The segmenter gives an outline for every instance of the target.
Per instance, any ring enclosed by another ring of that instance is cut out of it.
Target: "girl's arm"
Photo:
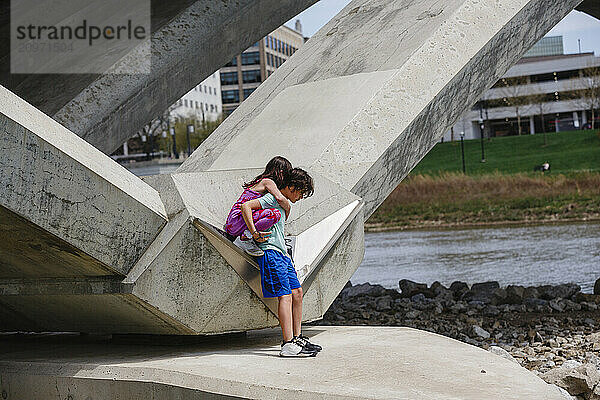
[[[284,210],[286,215],[286,219],[287,219],[291,210],[291,206],[288,200],[280,191],[274,181],[268,178],[266,178],[261,181],[267,191],[273,195],[279,204]]]
[[[257,241],[262,242],[266,241],[268,236],[270,236],[271,232],[261,232],[257,231],[253,221],[252,214],[253,210],[263,209],[258,199],[253,199],[242,204],[241,206],[242,216],[253,238]]]

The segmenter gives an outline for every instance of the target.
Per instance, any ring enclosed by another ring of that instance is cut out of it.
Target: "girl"
[[[277,156],[270,160],[266,166],[265,171],[251,181],[244,184],[244,190],[240,197],[234,204],[229,214],[224,229],[231,239],[239,236],[239,241],[236,240],[236,244],[252,256],[262,256],[263,252],[256,244],[253,240],[263,241],[270,233],[266,231],[272,227],[281,217],[280,211],[276,209],[263,209],[253,211],[252,215],[254,224],[257,230],[252,234],[247,229],[241,211],[241,205],[248,201],[261,197],[268,192],[272,194],[286,214],[286,218],[289,215],[290,207],[289,201],[281,194],[279,187],[283,187],[292,168],[291,163],[284,157]]]

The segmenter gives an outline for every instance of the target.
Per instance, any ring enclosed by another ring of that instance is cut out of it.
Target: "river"
[[[391,288],[397,288],[399,279],[407,279],[422,283],[430,284],[437,280],[446,286],[457,280],[470,283],[496,280],[502,286],[513,284],[529,286],[575,282],[581,286],[583,292],[592,293],[595,280],[600,278],[600,224],[596,223],[530,226],[430,231],[399,231],[365,234],[365,258],[351,279],[352,284],[368,282]]]

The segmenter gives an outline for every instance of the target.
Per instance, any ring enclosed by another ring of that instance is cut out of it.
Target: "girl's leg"
[[[301,287],[292,290],[292,313],[293,335],[296,336],[300,336],[301,332],[302,312],[302,308],[303,292]]]
[[[253,219],[255,226],[258,231],[266,231],[272,227],[276,223],[280,220],[281,214],[279,210],[275,209],[264,209],[253,212]]]
[[[282,330],[283,340],[287,342],[293,339],[292,314],[292,295],[285,295],[278,297],[278,316],[280,324]]]

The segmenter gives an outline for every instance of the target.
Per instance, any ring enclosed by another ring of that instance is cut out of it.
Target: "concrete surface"
[[[151,74],[10,74],[10,49],[8,40],[3,42],[0,60],[0,84],[13,91],[105,153],[110,154],[151,120],[163,114],[164,110],[211,74],[254,43],[317,1],[313,0],[187,0],[163,1],[153,0],[152,4],[151,37],[152,49]],[[9,2],[5,2],[0,8],[1,29],[9,29]],[[130,55],[123,58],[123,63],[136,63],[133,50]],[[6,39],[11,36],[6,32]]]
[[[322,175],[362,198],[365,203],[365,217],[369,216],[456,120],[525,52],[578,4],[581,0],[533,0],[487,1],[465,0],[439,1],[354,0],[318,32],[228,117],[176,172],[183,172],[264,166],[273,154],[285,156],[295,165],[302,165]]]
[[[4,240],[0,241],[2,269],[0,278],[33,277],[86,276],[114,274],[126,275],[133,262],[138,259],[166,222],[166,213],[157,191],[82,139],[10,91],[0,86],[0,125],[2,132],[0,139],[0,213],[3,217],[0,232]]]
[[[557,388],[547,384],[538,377],[515,363],[478,348],[438,335],[408,328],[388,327],[311,327],[304,331],[325,349],[316,357],[305,359],[283,359],[278,357],[280,334],[274,330],[251,332],[245,337],[224,337],[178,347],[166,346],[168,338],[161,339],[159,346],[135,345],[135,336],[121,344],[101,339],[53,336],[47,338],[20,336],[0,338],[0,389],[8,400],[39,399],[52,397],[95,400],[138,399],[282,399],[328,399],[501,400],[559,400],[563,398]]]

